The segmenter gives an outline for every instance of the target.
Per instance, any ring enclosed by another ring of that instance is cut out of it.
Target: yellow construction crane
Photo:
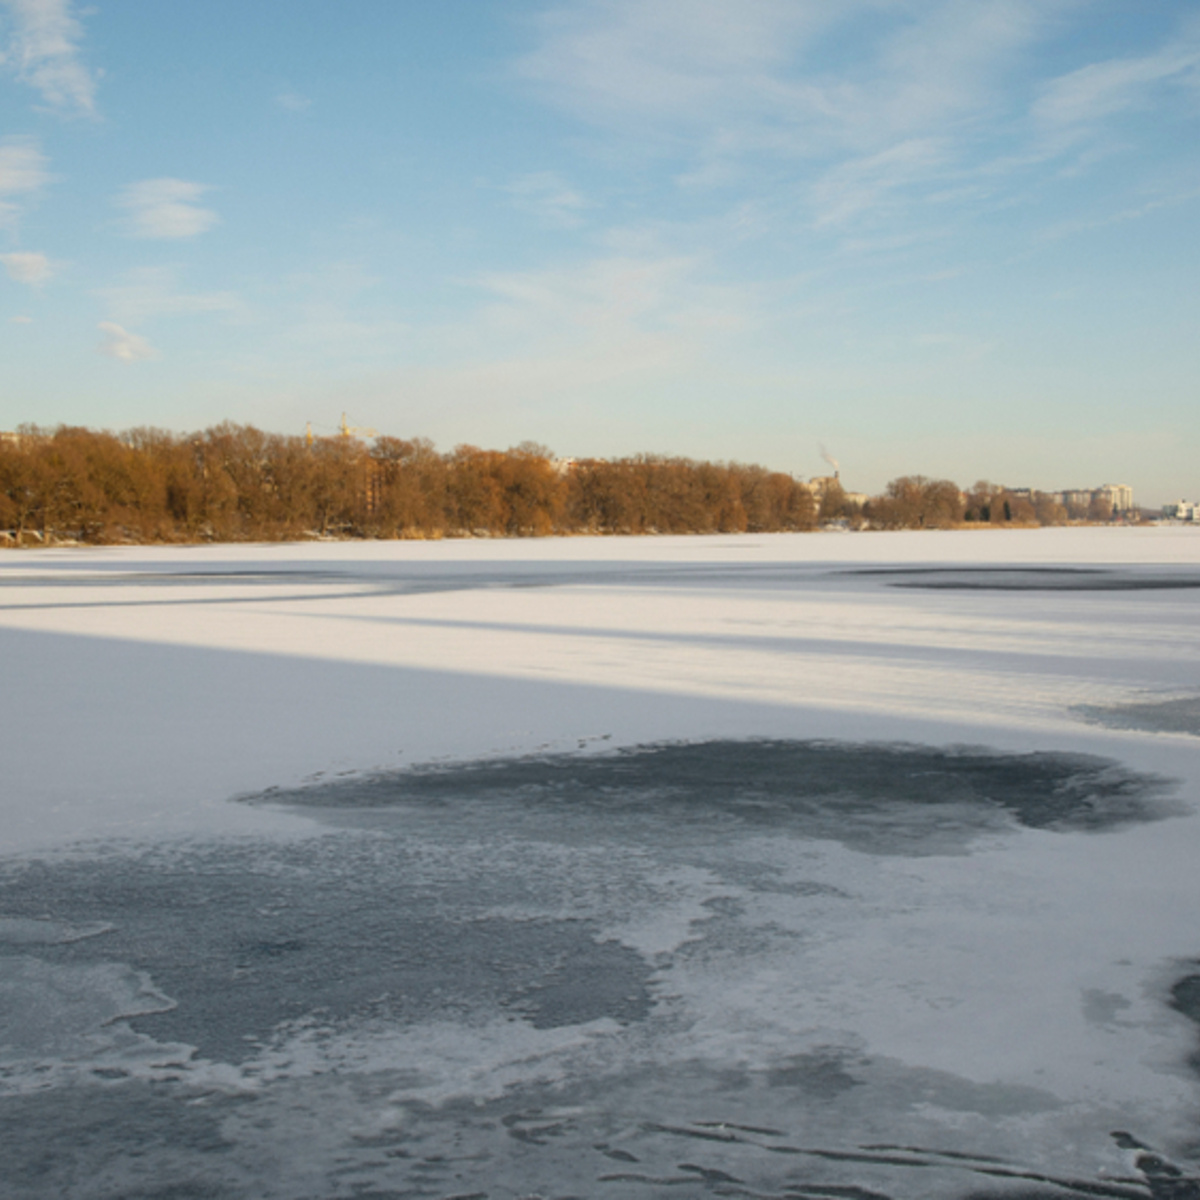
[[[349,425],[347,419],[347,414],[343,412],[340,424],[336,428],[343,439],[348,440],[355,436],[372,437],[378,436],[375,429],[367,427],[357,427]],[[311,421],[306,423],[306,445],[311,448],[316,440]]]
[[[377,436],[377,431],[372,428],[350,426],[347,422],[347,416],[343,411],[339,431],[342,437],[347,440],[356,435],[362,435],[366,437],[373,437]]]

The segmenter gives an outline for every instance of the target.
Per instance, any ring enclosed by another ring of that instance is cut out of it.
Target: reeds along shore
[[[120,543],[280,540],[317,536],[415,537],[804,531],[835,518],[882,528],[949,527],[962,523],[1060,523],[1068,518],[1061,506],[1020,499],[983,483],[968,495],[948,481],[904,476],[862,507],[848,504],[836,479],[813,485],[759,466],[647,455],[618,459],[557,460],[544,448],[527,443],[502,452],[463,445],[442,454],[427,440],[378,437],[369,445],[351,437],[310,438],[280,435],[228,423],[188,436],[145,428],[115,433],[68,427],[46,430],[28,426],[0,441],[0,543],[8,547],[69,542]]]

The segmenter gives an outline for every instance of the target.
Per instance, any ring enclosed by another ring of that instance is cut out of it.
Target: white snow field
[[[1200,532],[1163,528],[74,549],[0,554],[0,1195],[17,1200],[663,1197],[1200,1197]]]

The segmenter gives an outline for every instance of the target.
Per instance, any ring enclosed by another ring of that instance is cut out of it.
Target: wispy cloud
[[[104,301],[107,312],[116,319],[131,324],[138,324],[157,317],[202,314],[220,314],[231,317],[245,315],[246,308],[240,297],[229,291],[207,292],[187,292],[179,288],[175,271],[168,267],[140,268],[129,273],[122,283],[96,292]]]
[[[155,239],[185,239],[204,233],[218,223],[219,217],[215,211],[201,206],[198,201],[209,189],[208,185],[172,178],[160,178],[138,182],[127,187],[117,198],[116,203],[129,214],[128,229],[132,236]]]
[[[289,299],[284,320],[278,327],[270,354],[279,354],[302,370],[319,364],[324,367],[335,362],[361,370],[366,362],[393,361],[402,348],[411,345],[412,328],[387,301],[386,277],[369,270],[363,262],[351,259],[312,263],[306,269],[288,274],[283,281]],[[259,338],[258,347],[268,344]],[[248,320],[256,314],[246,313]]]
[[[977,0],[968,6],[953,0],[847,0],[835,5],[819,0],[747,0],[735,8],[720,0],[662,0],[650,6],[635,0],[581,0],[554,8],[541,19],[539,47],[516,63],[517,75],[543,89],[551,100],[595,122],[634,121],[646,132],[707,129],[706,152],[812,153],[839,146],[860,153],[900,138],[928,133],[932,125],[977,113],[993,100],[1002,74],[1017,53],[1051,28],[1057,14],[1079,0]],[[853,59],[847,61],[837,38],[855,27],[859,46]]]
[[[17,282],[36,286],[48,281],[53,272],[50,261],[44,254],[35,252],[13,252],[0,255],[0,260],[11,279]]]
[[[944,147],[935,139],[913,139],[899,143],[880,153],[846,162],[828,171],[812,190],[817,225],[843,223],[866,210],[878,207],[886,197],[915,182],[927,182],[934,168],[944,161]]]
[[[46,160],[34,139],[15,137],[0,141],[0,224],[10,221],[17,212],[17,206],[10,197],[28,195],[42,186],[49,178],[46,169]]]
[[[406,335],[411,350],[360,381],[364,392],[387,404],[398,391],[405,395],[410,422],[452,422],[447,437],[514,439],[522,428],[551,431],[569,425],[563,413],[599,434],[617,409],[648,439],[669,447],[672,439],[645,426],[655,406],[643,404],[647,388],[661,395],[720,359],[723,345],[743,337],[754,321],[755,290],[707,282],[708,263],[698,256],[672,254],[644,234],[612,238],[608,249],[592,257],[538,269],[488,272],[462,281],[482,302],[461,319]]]
[[[777,191],[783,171],[814,199],[813,221],[829,223],[851,219],[896,196],[899,187],[943,186],[951,163],[977,155],[981,128],[993,134],[1019,117],[1013,111],[1013,73],[1026,69],[1025,51],[1058,28],[1057,22],[1082,0],[1077,0],[857,0],[751,0],[734,8],[720,0],[567,0],[541,17],[538,46],[515,65],[516,74],[552,102],[601,128],[619,128],[619,147],[666,153],[685,162],[675,181],[691,189],[766,185]]]
[[[157,358],[157,352],[145,338],[130,332],[114,322],[105,321],[99,323],[97,327],[106,336],[97,348],[99,353],[128,364]]]
[[[866,75],[855,79],[849,109],[858,136],[876,122],[889,136],[939,133],[943,135],[981,117],[992,122],[1004,113],[1011,101],[1012,69],[1020,65],[1023,52],[1056,29],[1058,18],[1079,0],[977,0],[970,4],[942,0],[936,3],[906,3],[898,7],[902,17],[877,44],[877,58]]]
[[[570,186],[555,172],[545,171],[527,174],[506,185],[503,190],[511,196],[514,206],[548,224],[563,228],[574,228],[582,224],[582,214],[589,204],[582,195]]]
[[[559,382],[569,374],[569,363],[604,364],[603,375],[612,378],[703,357],[713,338],[743,328],[752,300],[742,288],[705,283],[702,263],[695,257],[615,247],[612,252],[581,262],[538,270],[486,273],[471,281],[486,299],[467,325],[432,337],[431,345],[442,343],[446,358],[461,356],[465,346],[481,371],[519,363],[531,379],[547,369]]]
[[[523,325],[533,329],[544,328],[547,317],[556,317],[556,323],[594,329],[617,322],[643,318],[662,311],[664,298],[674,280],[687,270],[688,260],[679,258],[640,259],[626,256],[614,256],[568,267],[542,270],[488,273],[477,278],[476,284],[501,302],[491,312],[494,319],[508,326]]]
[[[515,65],[519,76],[540,87],[555,101],[593,120],[646,116],[689,124],[709,119],[714,105],[730,111],[778,106],[778,72],[799,47],[837,19],[829,6],[805,0],[745,0],[735,8],[720,0],[660,0],[650,5],[631,0],[596,0],[556,6],[540,19],[540,44]],[[864,0],[847,0],[846,8],[862,9]]]
[[[1060,222],[1042,231],[1037,240],[1041,242],[1050,242],[1085,233],[1143,219],[1161,210],[1196,202],[1200,197],[1200,188],[1193,187],[1182,191],[1156,196],[1139,204],[1099,215],[1074,218]]]
[[[1163,86],[1200,83],[1200,37],[1194,34],[1174,42],[1154,53],[1090,64],[1046,84],[1032,111],[1038,119],[1052,126],[1074,126],[1093,123],[1120,112],[1149,106]]]
[[[97,72],[82,61],[79,44],[82,37],[82,28],[70,0],[0,0],[0,12],[8,15],[7,35],[0,53],[0,64],[22,81],[40,92],[47,107],[63,113],[88,115],[94,113]]]

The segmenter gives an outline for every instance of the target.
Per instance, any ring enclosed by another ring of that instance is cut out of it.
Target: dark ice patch
[[[1194,572],[1163,574],[1152,571],[1081,567],[997,566],[973,567],[931,567],[865,568],[844,572],[852,575],[882,577],[888,586],[908,589],[941,590],[1099,592],[1191,589],[1200,588],[1200,574]]]
[[[1200,1032],[1200,969],[1184,976],[1175,982],[1170,991],[1170,1006],[1197,1026]],[[1189,1064],[1195,1072],[1200,1073],[1200,1046],[1189,1057]],[[1195,968],[1200,968],[1200,961],[1190,965]]]
[[[627,1022],[643,1020],[649,1013],[651,1001],[645,978],[646,964],[636,952],[616,941],[580,940],[566,953],[558,964],[538,981],[525,987],[514,1007],[524,1013],[536,1028],[544,1029],[585,1023],[605,1017]]]
[[[767,1084],[772,1087],[797,1089],[807,1095],[826,1100],[832,1100],[852,1088],[862,1086],[863,1081],[849,1072],[846,1055],[834,1050],[792,1056],[767,1072]]]
[[[1120,994],[1107,992],[1101,989],[1085,989],[1082,993],[1082,1009],[1085,1019],[1091,1023],[1109,1027],[1123,1023],[1120,1018],[1121,1013],[1131,1008],[1131,1002]]]
[[[1171,992],[1171,1003],[1173,1008],[1200,1026],[1200,974],[1189,974],[1175,984]],[[1200,967],[1198,962],[1195,966]]]
[[[1172,782],[1096,756],[1055,753],[1004,754],[980,748],[806,740],[714,740],[638,746],[603,755],[559,754],[420,767],[261,795],[247,800],[338,810],[488,802],[566,821],[586,812],[631,822],[662,822],[681,837],[690,829],[751,831],[765,828],[838,841],[860,851],[900,854],[946,853],[959,849],[983,832],[1000,829],[1013,820],[1032,829],[1098,831],[1179,814],[1183,809],[1166,798]]]
[[[203,1057],[237,1064],[255,1056],[281,1026],[315,1021],[333,1028],[347,1022],[411,1022],[501,1011],[545,1029],[608,1017],[622,1023],[643,1019],[651,1009],[650,966],[634,950],[601,936],[596,922],[579,919],[521,919],[493,916],[487,908],[503,898],[494,885],[453,883],[438,889],[416,880],[409,856],[393,843],[347,837],[284,846],[210,847],[160,863],[151,856],[31,864],[0,879],[0,909],[18,917],[50,910],[69,924],[103,913],[111,927],[104,937],[37,947],[43,960],[67,963],[121,961],[147,973],[176,1004],[168,1011],[134,1017],[130,1025],[160,1041],[195,1045]]]
[[[248,1196],[249,1192],[222,1180],[233,1144],[222,1132],[221,1123],[233,1109],[248,1102],[242,1098],[215,1095],[204,1105],[183,1103],[177,1089],[169,1085],[130,1081],[115,1088],[61,1088],[17,1096],[0,1096],[0,1178],[6,1200],[81,1196],[130,1200],[145,1196],[188,1198]],[[136,1153],[114,1153],[114,1148],[135,1145]]]
[[[1189,696],[1157,701],[1144,701],[1112,705],[1079,705],[1071,710],[1088,722],[1114,728],[1159,732],[1182,733],[1200,737],[1200,697]]]

